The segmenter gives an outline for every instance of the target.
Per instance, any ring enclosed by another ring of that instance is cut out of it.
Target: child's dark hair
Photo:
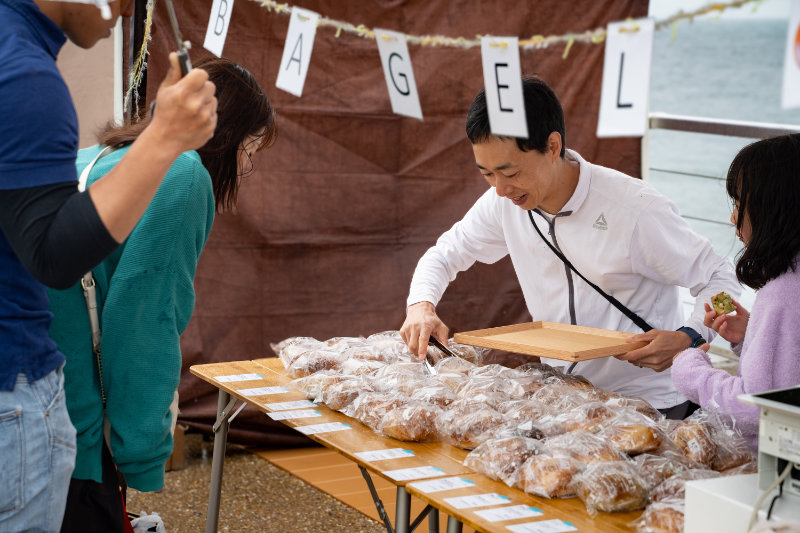
[[[760,289],[769,281],[791,269],[796,270],[796,257],[800,249],[800,134],[790,134],[758,141],[743,148],[734,159],[728,170],[726,188],[730,197],[738,203],[737,229],[741,230],[744,218],[748,217],[752,229],[751,236],[736,264],[736,273],[739,281],[755,289]]]

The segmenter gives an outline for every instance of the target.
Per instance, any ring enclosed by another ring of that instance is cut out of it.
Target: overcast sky
[[[749,3],[740,8],[730,8],[723,11],[722,18],[773,18],[788,19],[790,8],[790,0],[763,0],[760,4],[756,2]],[[711,4],[709,0],[650,0],[649,9],[649,16],[657,21],[670,17],[679,11],[690,12]],[[753,7],[759,6],[754,14]]]

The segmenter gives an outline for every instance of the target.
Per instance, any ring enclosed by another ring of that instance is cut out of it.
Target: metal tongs
[[[184,41],[178,25],[177,19],[173,5],[172,0],[164,0],[167,11],[170,24],[171,25],[177,48],[177,53],[181,70],[184,76],[188,74],[192,67],[188,52],[191,47],[191,43],[188,41]]]
[[[455,353],[442,343],[439,339],[432,335],[429,338],[428,344],[437,348],[444,353],[447,357],[458,357]],[[429,363],[427,355],[423,361],[426,369],[431,375],[435,375],[439,372]]]

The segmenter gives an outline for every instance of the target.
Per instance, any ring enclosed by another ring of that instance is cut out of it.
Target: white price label
[[[453,477],[451,478],[445,478],[426,481],[421,481],[410,483],[409,486],[413,487],[425,493],[429,493],[457,489],[474,486],[476,482],[463,478]]]
[[[240,374],[234,375],[218,376],[213,379],[221,383],[248,381],[260,380],[263,379],[263,375],[259,374],[250,373],[248,374]]]
[[[392,448],[394,449],[389,449],[369,451],[354,453],[355,456],[365,461],[371,461],[395,459],[402,458],[413,457],[414,453],[413,451],[400,448]]]
[[[507,528],[515,533],[558,533],[574,531],[578,531],[578,529],[570,523],[557,519],[550,519],[552,520],[547,520],[507,526]]]
[[[303,418],[318,417],[322,414],[318,411],[307,409],[301,410],[295,410],[281,411],[273,413],[267,413],[270,418],[277,421],[284,420]]]
[[[295,429],[307,435],[329,432],[345,430],[351,429],[351,425],[338,422],[326,423],[304,426],[297,426]]]
[[[267,395],[280,394],[289,392],[289,390],[283,387],[277,386],[271,387],[262,387],[245,389],[237,390],[236,392],[245,396],[260,396]]]
[[[397,481],[401,481],[417,479],[421,479],[441,476],[445,474],[444,470],[438,467],[428,466],[419,467],[384,471],[381,473]]]

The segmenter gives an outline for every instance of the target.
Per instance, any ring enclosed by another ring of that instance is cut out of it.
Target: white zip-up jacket
[[[704,303],[723,290],[737,298],[741,290],[731,262],[713,251],[710,241],[694,232],[679,215],[676,206],[646,183],[614,170],[588,163],[577,152],[566,150],[566,159],[580,163],[580,174],[576,190],[559,214],[552,216],[535,209],[532,216],[541,231],[583,275],[636,313],[656,329],[674,330],[684,325],[693,328],[710,341],[716,333],[703,325]],[[420,259],[412,279],[408,305],[424,301],[438,304],[448,284],[476,262],[493,263],[510,254],[529,311],[533,319],[637,333],[642,331],[590,286],[567,268],[534,230],[527,212],[489,188],[464,217],[442,236]],[[668,408],[686,401],[673,386],[669,370],[660,373],[609,357],[579,362],[572,372],[584,375],[598,388],[644,398],[657,408]],[[689,288],[696,301],[692,315],[684,321],[678,286]],[[564,361],[542,358],[543,362],[555,366],[566,366]]]

